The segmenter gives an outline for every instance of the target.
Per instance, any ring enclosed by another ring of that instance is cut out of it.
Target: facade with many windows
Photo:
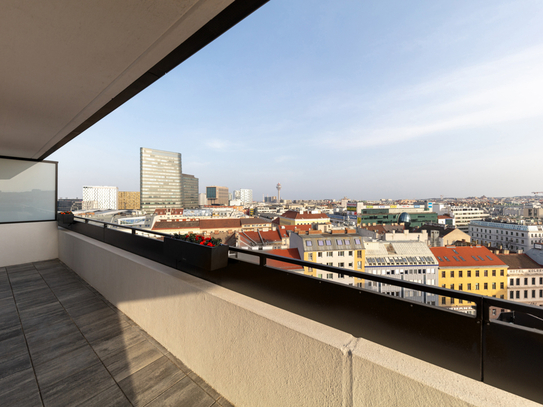
[[[365,241],[364,245],[366,250],[365,272],[417,283],[436,286],[438,282],[438,262],[428,247],[426,242],[418,241]],[[437,295],[408,289],[388,284],[364,280],[359,286],[386,294],[429,304],[436,305],[438,300]]]
[[[111,186],[83,186],[83,196],[82,209],[87,210],[95,209],[110,210],[114,210],[118,209],[118,188]]]
[[[435,247],[430,249],[439,262],[439,285],[444,288],[503,299],[505,299],[507,292],[507,274],[508,266],[496,255],[485,247],[479,246],[450,246],[446,247]],[[450,297],[440,296],[439,305],[452,310],[474,314],[473,303]],[[491,318],[497,316],[496,310],[492,310]]]
[[[356,234],[354,230],[345,230],[343,231],[333,230],[332,233],[324,233],[317,231],[309,231],[304,234],[291,233],[290,238],[290,247],[298,249],[301,259],[319,264],[348,269],[360,272],[364,271],[365,258],[364,257],[364,248],[362,237]],[[361,281],[360,279],[337,273],[321,270],[317,267],[304,267],[304,274],[319,278],[323,278],[350,285],[354,285]]]
[[[543,225],[523,225],[508,223],[495,222],[473,221],[469,227],[469,234],[473,242],[498,248],[502,248],[515,251],[521,250],[525,252],[533,248],[534,244],[543,242]]]
[[[508,278],[507,291],[507,299],[531,305],[543,306],[543,267],[537,263],[525,254],[498,254],[498,258],[509,266],[507,274]]]
[[[182,177],[181,154],[147,148],[140,148],[140,187],[141,209],[149,214],[154,213],[155,209],[168,208],[182,208]]]

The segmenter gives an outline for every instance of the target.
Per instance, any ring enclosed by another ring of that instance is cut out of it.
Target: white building
[[[101,209],[108,210],[106,209],[114,210],[118,209],[118,188],[111,186],[83,186],[83,201],[82,205],[83,209]]]
[[[233,199],[235,200],[239,200],[244,204],[249,204],[253,202],[253,190],[251,189],[238,189],[240,190],[235,190],[233,193]]]
[[[453,223],[456,227],[462,231],[467,233],[469,229],[470,222],[475,221],[480,221],[485,219],[489,215],[485,211],[479,208],[474,207],[460,206],[455,206],[440,204],[434,204],[432,210],[439,215],[443,215],[447,214],[453,218]]]
[[[509,223],[474,221],[469,225],[469,232],[472,242],[476,241],[476,243],[484,245],[490,244],[493,247],[501,247],[505,249],[516,251],[521,250],[525,252],[533,248],[535,243],[539,243],[543,242],[543,225],[522,225]]]
[[[385,276],[411,282],[435,286],[438,286],[438,262],[425,242],[411,241],[397,242],[365,241],[365,273]],[[438,305],[438,295],[402,288],[402,287],[365,280],[362,287],[383,293],[433,305]]]

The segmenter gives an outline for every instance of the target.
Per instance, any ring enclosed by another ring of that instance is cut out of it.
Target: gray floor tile
[[[124,352],[125,349],[133,346],[145,340],[145,339],[135,327],[131,326],[120,332],[116,332],[112,335],[106,335],[96,340],[91,342],[91,345],[99,357],[103,359],[114,355],[120,352]]]
[[[58,357],[42,364],[34,366],[39,384],[43,388],[51,386],[52,384],[65,378],[71,376],[80,371],[86,369],[95,364],[100,364],[100,361],[90,346],[86,345]]]
[[[21,310],[19,308],[19,314],[23,324],[26,320],[51,314],[57,314],[65,311],[59,302],[53,302],[43,305],[39,306],[35,306],[31,308]]]
[[[103,302],[103,301],[99,300],[94,302],[89,306],[76,309],[67,309],[68,312],[77,325],[81,327],[87,326],[102,321],[106,318],[112,316],[117,317],[117,313],[108,306]]]
[[[26,370],[31,369],[32,367],[28,353],[25,352],[20,354],[16,355],[12,358],[0,362],[0,380],[17,373]]]
[[[12,312],[7,312],[0,314],[0,342],[4,331],[8,330],[14,327],[20,327],[20,319],[18,314],[17,311],[12,309]]]
[[[185,364],[172,354],[169,352],[164,355],[167,357],[181,370],[187,375],[192,372],[192,370],[188,368]]]
[[[46,407],[53,406],[76,406],[96,396],[115,384],[115,383],[105,368],[101,364],[97,364],[69,376],[46,387],[41,387],[43,400]]]
[[[211,407],[216,402],[212,398],[197,385],[187,377],[184,377],[146,406],[153,407],[175,407],[180,406],[203,407]]]
[[[1,395],[1,402],[3,406],[16,407],[26,407],[43,406],[35,379],[34,381],[16,384],[7,391]]]
[[[2,340],[0,343],[0,363],[11,359],[17,356],[28,352],[26,344],[23,336],[16,336],[8,339]]]
[[[44,291],[38,295],[31,296],[27,296],[24,298],[17,298],[17,306],[19,311],[23,311],[42,306],[47,305],[54,303],[58,303],[58,299],[54,295],[52,292],[48,291]]]
[[[188,376],[205,391],[215,400],[217,400],[220,396],[220,394],[214,389],[210,386],[199,376],[195,373],[193,372],[189,372]]]
[[[128,407],[133,406],[128,400],[117,384],[115,384],[107,389],[88,400],[77,406],[80,407],[105,407],[103,406],[112,407]]]
[[[35,270],[35,268],[32,263],[26,263],[24,264],[8,266],[6,268],[8,274],[13,273],[19,272],[20,271]]]
[[[161,357],[162,355],[156,348],[146,341],[143,341],[133,346],[128,348],[123,351],[109,357],[102,359],[102,361],[106,367],[111,373],[114,378],[118,382],[147,366]]]
[[[227,400],[223,397],[222,396],[215,402],[221,407],[236,407],[232,404]]]
[[[102,320],[98,321],[93,324],[78,327],[90,343],[94,342],[103,338],[114,336],[121,333],[125,330],[131,327],[121,316],[117,315],[110,315]]]
[[[23,284],[12,284],[12,289],[15,296],[15,298],[21,297],[21,295],[29,291],[32,291],[41,289],[45,290],[49,289],[47,285],[42,279],[35,281],[26,282]]]
[[[42,330],[31,333],[27,335],[27,340],[34,365],[37,366],[80,348],[88,345],[88,343],[73,323],[69,322],[64,322],[50,327],[43,328]]]
[[[129,376],[119,382],[120,386],[131,402],[136,406],[143,406],[153,400],[183,378],[186,377],[167,357],[163,356],[162,357],[144,368]]]
[[[23,320],[23,326],[26,334],[39,330],[45,327],[53,325],[58,323],[67,321],[71,321],[69,316],[63,309],[53,312],[49,313],[42,316],[32,317],[33,318]]]
[[[26,386],[31,388],[32,386],[27,384],[27,382],[33,382],[37,389],[36,381],[33,369],[30,368],[19,372],[17,372],[0,379],[0,400],[2,400],[2,395],[10,391],[18,386]]]
[[[64,267],[64,265],[57,259],[53,259],[51,260],[41,261],[32,263],[34,267],[38,270],[42,270],[51,268],[56,267]]]

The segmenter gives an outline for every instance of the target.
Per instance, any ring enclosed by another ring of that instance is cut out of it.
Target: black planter
[[[202,245],[173,238],[164,237],[164,255],[176,259],[177,268],[186,264],[204,269],[210,271],[226,267],[228,263],[228,246],[223,245],[212,247]]]
[[[66,225],[70,225],[74,223],[74,215],[72,214],[58,214],[57,216],[57,220],[59,224]]]

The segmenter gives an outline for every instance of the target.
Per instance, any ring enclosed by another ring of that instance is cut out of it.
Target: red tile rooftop
[[[429,248],[437,259],[440,267],[483,267],[492,266],[505,267],[506,265],[498,256],[483,246],[456,246],[452,247],[437,247]]]

